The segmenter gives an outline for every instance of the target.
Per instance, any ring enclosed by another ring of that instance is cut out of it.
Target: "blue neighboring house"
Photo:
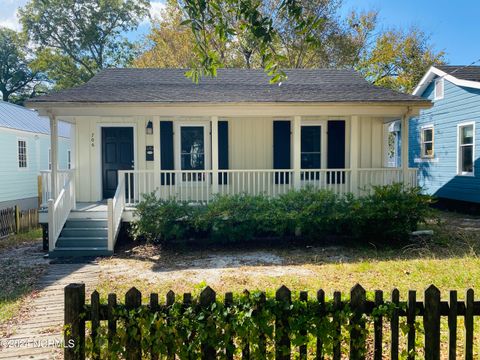
[[[419,117],[411,119],[409,129],[409,158],[410,166],[419,167],[419,184],[424,187],[425,191],[440,198],[480,203],[480,137],[480,66],[436,66],[430,68],[412,94],[421,96],[432,101],[434,105],[431,109],[421,111]]]
[[[4,101],[0,101],[0,209],[17,205],[23,210],[38,208],[38,176],[41,170],[48,170],[50,166],[50,127],[48,118],[38,116],[36,112]],[[65,123],[59,123],[58,129],[59,135],[59,168],[64,169],[69,168],[69,158],[71,154],[70,141],[70,125]]]

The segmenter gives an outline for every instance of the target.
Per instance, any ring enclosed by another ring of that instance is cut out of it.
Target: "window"
[[[444,95],[444,79],[442,78],[435,80],[434,96],[434,100],[438,100],[443,99]]]
[[[19,168],[27,168],[27,144],[26,140],[19,140],[17,141],[18,151],[18,164]]]
[[[205,157],[205,138],[206,130],[204,126],[180,126],[180,170],[197,171],[205,170],[206,166]],[[205,180],[203,174],[193,172],[191,173],[182,174],[182,181],[201,181]]]
[[[461,175],[473,175],[474,161],[474,124],[465,124],[463,125],[459,125],[458,130],[459,147],[458,152],[458,173]]]
[[[321,169],[321,126],[301,126],[301,169]]]
[[[67,150],[67,169],[71,169],[71,150]]]
[[[421,129],[421,157],[426,158],[433,158],[434,156],[434,128],[431,124],[430,126],[426,126]]]

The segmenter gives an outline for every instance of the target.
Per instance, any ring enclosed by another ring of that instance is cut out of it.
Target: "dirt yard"
[[[99,287],[103,298],[110,292],[124,293],[132,286],[139,288],[146,298],[149,292],[165,293],[171,289],[177,293],[194,292],[207,284],[220,293],[227,291],[260,290],[272,291],[284,284],[294,290],[308,290],[313,292],[321,288],[331,294],[335,289],[346,293],[357,281],[369,290],[381,289],[390,292],[395,286],[405,295],[408,289],[424,290],[427,285],[433,283],[442,289],[457,289],[462,295],[467,287],[480,288],[480,260],[477,256],[480,250],[480,218],[440,212],[439,219],[432,220],[426,228],[434,230],[434,238],[421,238],[411,244],[400,249],[378,249],[372,246],[355,247],[329,246],[299,246],[278,248],[253,245],[245,248],[210,248],[202,250],[166,250],[157,245],[135,244],[117,253],[114,257],[103,259],[99,262],[101,270]]]

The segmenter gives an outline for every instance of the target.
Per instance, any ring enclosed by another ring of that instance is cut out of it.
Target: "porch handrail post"
[[[410,110],[409,108],[402,118],[401,129],[401,153],[403,180],[404,185],[409,185],[409,156],[409,126]]]
[[[293,183],[295,189],[301,189],[301,116],[294,116],[293,125],[293,175],[294,179]]]
[[[51,198],[56,199],[58,192],[58,153],[57,149],[58,143],[58,135],[57,120],[54,114],[49,113],[50,125],[50,134],[51,164]]]
[[[350,190],[353,194],[358,195],[359,191],[359,155],[360,151],[359,130],[359,117],[360,116],[356,115],[351,116],[350,131],[350,161],[351,177],[350,182],[351,186]]]
[[[211,163],[212,173],[212,193],[217,194],[219,190],[218,185],[218,175],[219,165],[218,158],[219,160],[218,141],[218,116],[211,116],[211,142],[212,150],[211,148],[212,159]]]

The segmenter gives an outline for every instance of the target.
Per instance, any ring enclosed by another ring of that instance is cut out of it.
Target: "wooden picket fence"
[[[7,208],[0,210],[0,239],[16,233],[33,230],[39,227],[39,216],[38,209],[20,210],[18,206]]]
[[[10,207],[12,208],[8,208],[2,209],[0,211],[0,238],[3,238],[10,235],[15,233],[16,231],[16,212],[14,207]]]
[[[350,320],[348,350],[339,341],[333,343],[333,354],[329,357],[338,360],[343,358],[358,359],[372,358],[378,360],[388,357],[394,360],[399,359],[400,350],[399,341],[401,337],[400,326],[400,319],[405,319],[408,329],[406,336],[406,345],[408,349],[408,359],[420,358],[416,351],[420,350],[422,358],[430,360],[444,358],[457,359],[458,335],[457,322],[459,318],[463,318],[464,335],[463,358],[467,360],[473,359],[474,329],[474,317],[480,316],[480,301],[474,301],[474,293],[472,289],[467,290],[464,301],[457,300],[457,291],[449,291],[449,301],[442,301],[440,290],[432,285],[424,291],[424,301],[418,301],[414,290],[408,291],[408,301],[400,301],[400,292],[393,289],[390,300],[384,300],[384,293],[379,290],[375,291],[374,300],[367,300],[365,289],[358,284],[350,291],[350,300],[342,300],[341,292],[334,292],[332,302],[325,301],[325,291],[319,290],[315,295],[315,300],[319,306],[318,316],[310,321],[318,321],[322,317],[338,317],[331,309],[338,311],[347,307],[353,314]],[[85,300],[85,284],[70,284],[65,289],[65,345],[74,342],[75,347],[65,347],[65,359],[85,359],[85,336],[89,336],[94,344],[100,331],[101,322],[106,321],[108,343],[107,352],[117,333],[117,325],[122,321],[117,318],[115,310],[121,307],[128,310],[141,308],[151,313],[165,312],[177,301],[172,290],[167,294],[165,304],[159,304],[158,294],[151,294],[149,304],[142,304],[142,295],[135,287],[126,292],[124,305],[117,303],[117,296],[113,294],[108,295],[108,304],[101,303],[98,291],[93,291],[89,305]],[[272,320],[275,325],[272,350],[275,359],[285,360],[293,358],[304,359],[322,359],[326,358],[323,341],[319,338],[312,342],[293,347],[289,334],[289,306],[283,307],[282,313]],[[201,359],[229,359],[240,358],[244,359],[259,358],[250,356],[249,345],[236,338],[232,338],[228,344],[242,347],[237,357],[231,350],[215,348],[211,345],[201,346]],[[126,359],[176,359],[175,353],[157,354],[151,349],[141,349],[141,342],[129,337],[126,342]],[[183,295],[182,305],[188,306],[194,302],[205,311],[216,299],[216,293],[207,286],[196,300],[188,293]],[[374,350],[367,355],[367,345],[365,337],[360,336],[360,331],[372,329],[371,325],[366,329],[364,315],[369,316],[373,317],[373,331],[368,335],[372,342],[368,346]],[[283,286],[276,292],[275,301],[283,304],[292,302],[292,295],[287,287]],[[448,319],[448,344],[443,344],[444,350],[448,345],[448,355],[441,352],[441,319]],[[424,342],[422,349],[416,349],[416,321],[423,321]],[[383,306],[392,306],[393,311],[387,319],[381,315],[372,316],[375,310]],[[257,344],[263,348],[263,359],[267,359],[266,335],[259,334]],[[226,293],[224,299],[225,308],[232,306],[234,299],[232,293]],[[384,331],[389,330],[389,355],[384,349]],[[110,357],[97,348],[91,357],[97,359]],[[300,292],[298,301],[308,301],[308,292]],[[90,323],[90,331],[86,334],[86,323]],[[339,335],[342,330],[339,322],[337,330]],[[327,302],[333,306],[327,307]],[[125,334],[130,334],[129,328]]]
[[[18,221],[19,221],[18,227],[18,231],[20,232],[33,230],[38,228],[39,226],[39,215],[38,210],[34,208],[34,209],[25,210],[19,211]]]

